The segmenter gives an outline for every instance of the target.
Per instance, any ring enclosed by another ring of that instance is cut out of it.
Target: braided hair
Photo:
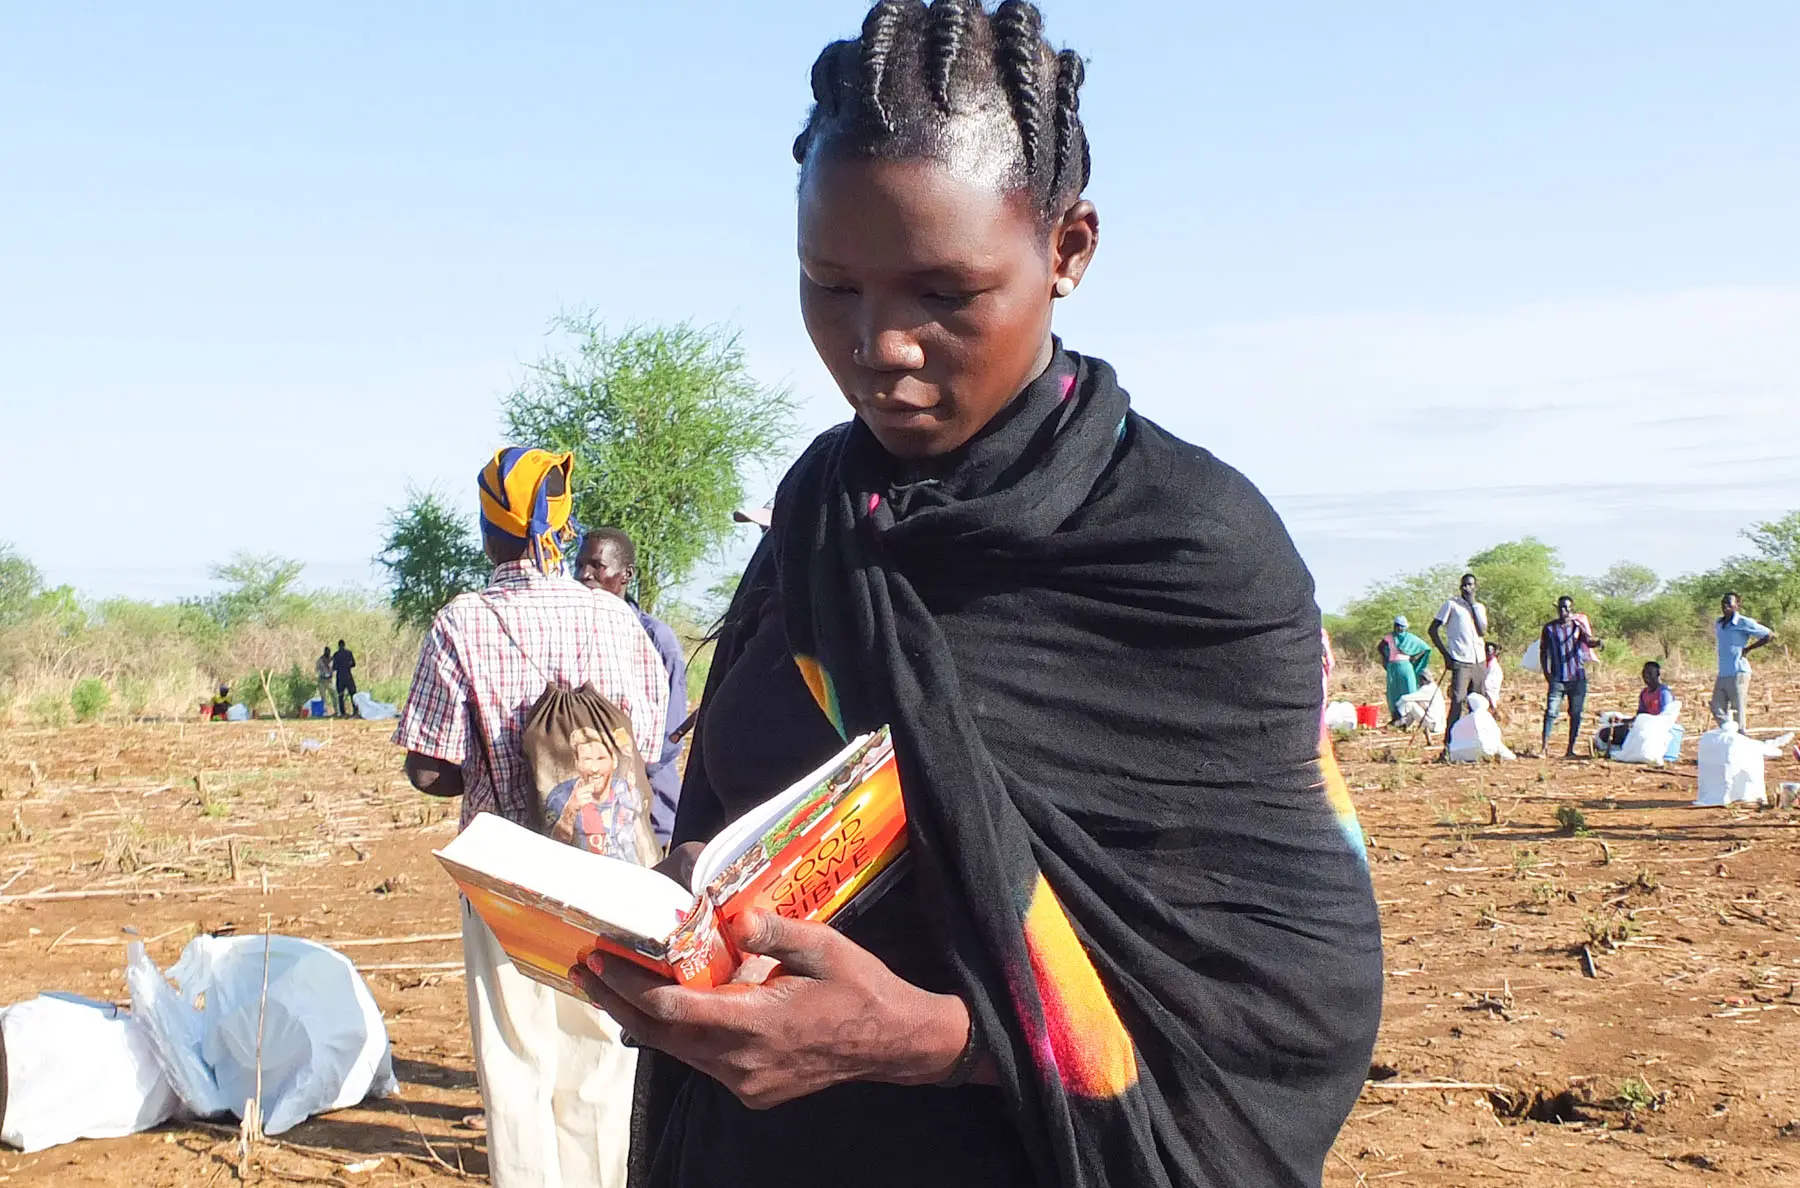
[[[1043,37],[1041,13],[1029,0],[1005,0],[990,14],[981,0],[878,0],[867,14],[859,37],[828,44],[812,68],[813,107],[792,151],[803,169],[827,154],[892,160],[939,155],[967,137],[968,125],[1007,126],[1000,144],[1012,150],[1006,178],[1013,189],[1027,194],[1046,222],[1060,216],[1081,194],[1090,180],[1091,160],[1078,102],[1086,67],[1075,51],[1055,51]]]

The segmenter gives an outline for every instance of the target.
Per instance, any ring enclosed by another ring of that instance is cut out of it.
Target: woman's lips
[[[922,405],[889,401],[859,400],[859,408],[865,418],[874,423],[885,427],[904,428],[916,428],[934,424],[942,419],[937,405]]]

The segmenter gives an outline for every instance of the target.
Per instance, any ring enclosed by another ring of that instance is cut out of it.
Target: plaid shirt
[[[462,823],[487,810],[535,828],[532,787],[519,741],[529,712],[549,681],[577,688],[589,683],[629,714],[639,752],[648,758],[661,755],[669,684],[662,662],[632,607],[623,600],[561,576],[545,576],[524,560],[498,566],[485,593],[460,595],[438,613],[424,642],[417,668],[393,741],[409,751],[463,765]],[[471,744],[471,706],[479,715],[485,761]],[[499,612],[520,647],[509,640],[494,612]]]
[[[1584,615],[1574,615],[1567,624],[1555,620],[1545,625],[1541,646],[1543,671],[1549,679],[1559,682],[1575,681],[1585,677],[1586,643],[1591,638]]]

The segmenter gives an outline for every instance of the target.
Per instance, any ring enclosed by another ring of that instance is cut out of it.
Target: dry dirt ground
[[[1370,847],[1387,948],[1387,1008],[1371,1080],[1326,1168],[1332,1188],[1355,1185],[1800,1183],[1800,883],[1800,813],[1693,808],[1693,738],[1702,726],[1702,673],[1676,683],[1689,702],[1686,760],[1664,771],[1558,759],[1464,768],[1431,764],[1436,753],[1400,735],[1371,731],[1339,744]],[[452,835],[452,813],[406,788],[382,724],[326,721],[293,726],[165,724],[0,732],[0,1004],[51,988],[123,1000],[124,928],[132,927],[165,966],[195,932],[264,928],[339,944],[362,968],[390,1026],[402,1095],[310,1122],[255,1151],[247,1178],[256,1183],[443,1184],[481,1180],[485,1167],[466,1025],[454,891],[429,854]],[[241,1161],[232,1128],[178,1124],[135,1138],[78,1143],[31,1156],[0,1150],[0,1184],[152,1188],[235,1183]],[[1759,677],[1752,725],[1800,726],[1800,667]],[[1513,682],[1503,714],[1513,746],[1534,745],[1542,691]],[[1623,678],[1607,677],[1589,700],[1592,708],[1625,708],[1634,695]],[[1560,807],[1580,811],[1590,834],[1578,837],[1556,821]],[[1373,701],[1376,677],[1361,672],[1339,685]],[[1792,758],[1769,762],[1769,783],[1800,778]]]

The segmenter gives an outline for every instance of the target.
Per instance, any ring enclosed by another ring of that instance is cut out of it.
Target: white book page
[[[490,813],[481,813],[441,853],[443,857],[505,883],[517,885],[635,935],[660,941],[668,936],[673,921],[690,911],[695,897],[673,880],[646,867],[577,849]]]

